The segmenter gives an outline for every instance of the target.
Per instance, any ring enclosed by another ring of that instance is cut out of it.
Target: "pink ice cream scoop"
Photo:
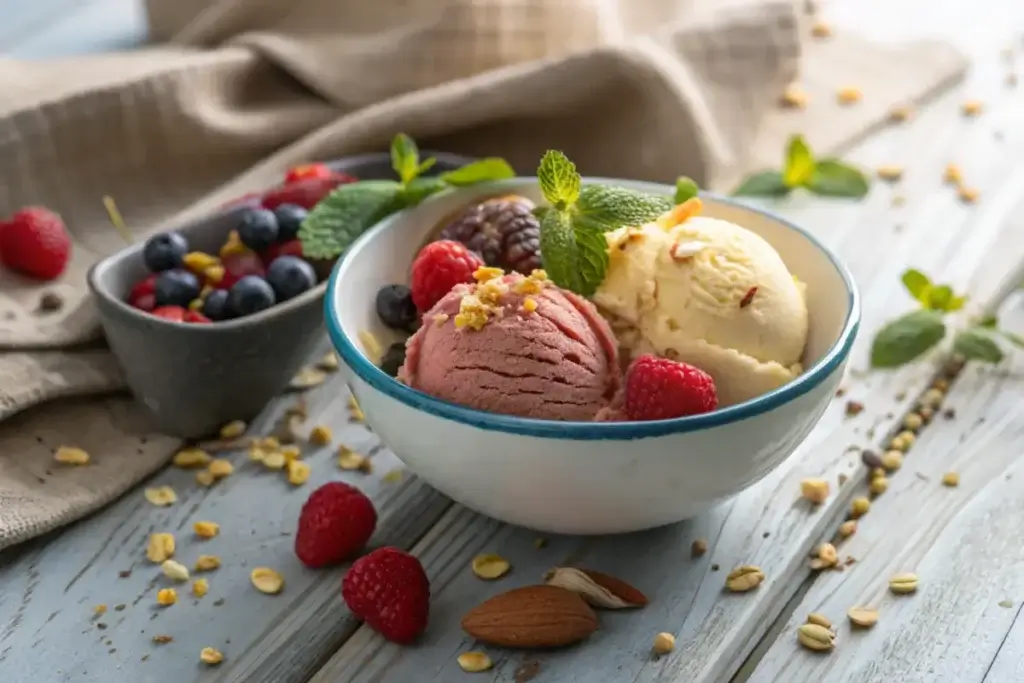
[[[621,378],[618,359],[618,345],[610,328],[591,303],[550,283],[540,271],[530,276],[500,274],[475,285],[458,285],[424,315],[422,327],[408,340],[405,362],[398,375],[400,381],[438,398],[480,410],[540,419],[583,421],[592,420],[607,407],[619,388]]]

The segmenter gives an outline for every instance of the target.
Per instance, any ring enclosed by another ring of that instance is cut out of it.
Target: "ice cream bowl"
[[[755,398],[705,414],[650,422],[572,422],[529,419],[475,410],[438,399],[400,383],[377,367],[363,341],[370,335],[384,345],[396,339],[377,318],[372,294],[386,284],[407,281],[408,266],[437,223],[464,205],[491,196],[514,193],[541,202],[536,178],[520,178],[438,194],[415,208],[390,217],[363,235],[335,265],[325,298],[326,325],[351,388],[371,429],[414,473],[457,502],[502,521],[550,533],[603,534],[643,530],[690,518],[756,483],[786,460],[817,424],[838,387],[859,326],[859,297],[854,281],[839,259],[805,230],[768,213],[713,195],[703,196],[705,215],[732,221],[761,235],[777,250],[790,271],[806,285],[810,327],[803,363],[804,371],[792,381]],[[649,183],[589,178],[583,182],[616,184],[670,196],[673,188]]]

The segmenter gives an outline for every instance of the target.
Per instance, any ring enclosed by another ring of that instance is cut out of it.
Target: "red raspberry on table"
[[[351,612],[390,641],[402,644],[410,643],[425,630],[428,621],[430,586],[425,571],[417,558],[397,548],[383,547],[357,560],[343,578],[342,595]]]
[[[312,178],[322,179],[331,177],[335,174],[326,164],[320,163],[310,163],[296,166],[288,170],[285,177],[285,183],[288,184]]]
[[[688,364],[650,355],[644,355],[637,358],[627,370],[625,382],[625,413],[630,420],[645,421],[667,419],[715,411],[718,405],[717,392],[712,378],[706,372]]]
[[[155,307],[155,282],[158,274],[154,273],[148,276],[134,285],[129,294],[127,301],[131,306],[144,311],[151,312]]]
[[[171,321],[178,322],[185,322],[185,318],[188,312],[184,307],[169,305],[155,308],[152,312],[152,315]]]
[[[26,207],[14,214],[8,221],[0,222],[0,262],[12,270],[38,279],[49,280],[57,278],[65,269],[71,254],[71,239],[60,216],[43,207]]]
[[[301,242],[298,238],[284,242],[275,243],[260,253],[260,257],[265,267],[269,267],[272,262],[280,256],[287,255],[303,258],[303,251]]]
[[[449,240],[440,240],[426,245],[418,254],[411,267],[410,285],[412,300],[421,314],[427,311],[457,285],[474,281],[473,273],[485,264],[480,257],[460,242]]]
[[[295,554],[307,567],[316,568],[344,562],[364,547],[372,535],[377,521],[377,515],[372,502],[358,489],[343,482],[330,482],[318,488],[309,496],[300,513],[295,543]]]
[[[357,178],[344,174],[338,173],[326,178],[309,178],[277,187],[266,192],[263,197],[262,204],[264,208],[272,210],[283,204],[294,204],[310,210],[333,190],[340,185],[356,182]]]

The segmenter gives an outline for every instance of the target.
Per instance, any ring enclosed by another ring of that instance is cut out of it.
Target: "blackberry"
[[[457,241],[479,254],[487,265],[527,274],[541,267],[540,240],[540,223],[531,211],[536,207],[533,202],[521,196],[511,195],[489,199],[467,208],[450,222],[441,232],[440,239]]]

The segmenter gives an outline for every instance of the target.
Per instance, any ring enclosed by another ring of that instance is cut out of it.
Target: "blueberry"
[[[184,257],[188,251],[188,241],[178,232],[168,232],[155,235],[145,242],[143,253],[144,263],[151,272],[158,273],[182,266]]]
[[[247,316],[271,307],[276,303],[276,299],[273,288],[262,277],[255,275],[246,275],[237,281],[230,289],[228,300],[228,308],[234,316]]]
[[[315,286],[317,281],[315,271],[309,263],[298,257],[289,255],[283,255],[276,258],[270,265],[266,274],[266,279],[275,292],[278,301],[284,301],[299,295]]]
[[[228,299],[229,295],[227,290],[218,289],[213,291],[205,298],[202,313],[208,318],[213,321],[221,321],[229,319],[231,315],[230,307],[228,305]]]
[[[384,324],[393,329],[404,330],[411,330],[415,325],[418,316],[416,307],[413,302],[410,289],[403,285],[394,284],[382,287],[378,292],[376,298],[376,310],[379,317]]]
[[[307,210],[300,206],[293,204],[283,204],[274,209],[274,214],[277,220],[279,228],[278,240],[284,242],[292,240],[296,238],[302,222],[308,215]]]
[[[404,342],[397,342],[389,346],[389,347],[383,356],[380,367],[386,373],[392,377],[397,377],[399,369],[403,364],[405,360],[406,349]]]
[[[191,301],[197,298],[200,292],[200,282],[194,274],[186,270],[177,268],[161,272],[157,277],[154,284],[155,305],[158,307],[163,306],[176,306],[187,307]]]
[[[266,209],[256,208],[246,212],[237,229],[240,240],[244,245],[255,251],[261,251],[272,245],[278,240],[279,228],[277,220],[274,213]]]

